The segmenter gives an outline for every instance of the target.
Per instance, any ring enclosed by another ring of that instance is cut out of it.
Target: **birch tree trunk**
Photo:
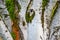
[[[18,15],[20,16],[18,18],[21,20],[19,21],[19,27],[22,28],[20,29],[22,32],[20,35],[23,34],[24,37],[24,40],[60,40],[60,1],[59,0],[18,0],[19,5],[21,5],[21,8],[20,11],[18,12],[19,14]],[[2,0],[0,0],[0,5],[1,7],[0,7],[1,9],[0,9],[0,14],[2,17],[1,19],[3,19],[2,22],[0,21],[0,26],[1,26],[0,29],[3,29],[2,25],[7,25],[7,27],[6,26],[3,27],[8,30],[8,33],[9,35],[8,35],[10,39],[8,39],[6,38],[6,40],[13,40],[13,38],[12,38],[11,34],[9,32],[11,32],[12,29],[11,26],[12,26],[12,22],[9,15],[9,12],[8,12],[7,8],[4,9],[4,6],[7,6],[4,4],[3,8],[2,8],[3,3],[5,3],[5,2],[2,2]],[[0,30],[1,33],[3,34],[3,32],[1,32],[1,31],[5,31],[5,30]],[[5,14],[8,15],[7,17],[5,17]],[[5,37],[7,37],[6,34]],[[15,6],[17,6],[16,4]],[[2,22],[4,22],[3,24]],[[5,10],[3,11],[3,10]],[[18,20],[17,21],[18,22]],[[15,23],[15,24],[17,24]],[[16,8],[17,9],[17,8]],[[16,12],[16,11],[15,11]],[[2,28],[1,27],[2,27]]]

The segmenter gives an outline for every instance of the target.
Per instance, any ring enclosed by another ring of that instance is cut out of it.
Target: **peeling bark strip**
[[[44,14],[45,8],[48,4],[49,0],[42,0],[42,12],[41,19],[43,31],[44,33]]]
[[[16,1],[18,0],[6,0],[5,3],[6,1],[6,6],[9,13],[11,19],[13,23],[12,26],[12,33],[14,34],[13,38],[15,39],[13,40],[24,40],[23,34],[20,28],[19,27],[19,19],[18,14],[21,8],[18,2]]]
[[[33,0],[30,0],[30,1],[27,7],[27,9],[26,9],[26,14],[25,14],[26,21],[27,23],[31,23],[35,15],[35,11],[33,9],[30,9],[31,6],[32,6],[32,2],[33,2]],[[33,12],[33,13],[32,12]],[[32,14],[32,15],[31,14]]]

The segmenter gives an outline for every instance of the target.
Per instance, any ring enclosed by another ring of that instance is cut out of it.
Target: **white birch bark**
[[[42,14],[42,0],[33,0],[33,3],[31,5],[30,9],[34,9],[35,12],[35,16],[34,19],[32,20],[32,23],[28,23],[26,22],[25,15],[26,14],[26,9],[27,9],[28,4],[29,4],[30,0],[18,0],[19,4],[21,5],[21,10],[19,14],[20,15],[20,25],[19,25],[24,35],[25,40],[60,40],[60,7],[58,7],[58,9],[53,19],[53,21],[52,21],[51,26],[49,27],[50,24],[50,15],[51,15],[52,9],[57,1],[57,0],[51,0],[49,1],[48,6],[46,6],[46,8],[45,8],[45,12],[44,12],[44,32],[43,32],[42,23],[41,23],[41,14]],[[23,21],[25,21],[25,24],[27,25],[23,26]],[[7,25],[9,25],[5,19],[5,23],[7,23]],[[9,22],[11,27],[11,25],[10,21]],[[11,40],[12,40],[11,36],[10,37]],[[3,29],[3,27],[1,29]],[[59,30],[57,31],[57,29]],[[2,26],[1,24],[0,25]],[[51,31],[49,32],[49,31]],[[8,33],[10,35],[10,34]],[[49,35],[49,34],[51,34]],[[9,20],[10,20],[10,19]],[[3,23],[2,24],[3,24]],[[6,28],[6,27],[5,27]],[[7,40],[8,40],[8,39]]]
[[[33,0],[33,3],[30,5],[32,5],[30,9],[34,9],[35,13],[35,16],[32,22],[33,23],[26,24],[27,28],[26,26],[27,29],[25,29],[26,31],[26,35],[24,31],[23,26],[21,26],[22,24],[19,26],[22,27],[23,27],[23,28],[22,29],[24,33],[25,36],[25,38],[27,34],[27,39],[25,40],[41,40],[40,36],[41,37],[43,37],[43,30],[41,26],[41,21],[40,16],[41,18],[41,11],[43,11],[38,9],[41,9],[42,1],[43,0]],[[26,8],[30,0],[25,0],[27,1],[23,0],[19,0],[21,1],[18,3],[20,3],[22,8],[20,14],[21,18],[24,18],[21,20],[25,20],[25,18]],[[24,3],[24,1],[25,1],[25,2]],[[28,25],[29,26],[27,26],[27,25]]]
[[[7,28],[6,27],[2,20],[0,20],[0,32],[3,36],[4,37],[6,38],[3,40],[13,40],[11,35]]]

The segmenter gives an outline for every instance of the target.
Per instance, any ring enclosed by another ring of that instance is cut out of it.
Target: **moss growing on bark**
[[[58,3],[57,1],[54,7],[53,6],[52,12],[50,16],[51,21],[50,19],[51,22],[49,23],[51,24],[52,21],[54,16],[56,13],[58,7]]]
[[[29,23],[29,20],[30,16],[29,18],[30,13],[28,11],[25,15],[26,22]]]
[[[35,11],[32,9],[33,14],[31,15],[30,16],[30,12],[27,12],[25,16],[26,21],[27,23],[31,23],[35,15]]]
[[[52,10],[52,12],[50,16],[51,19],[51,21],[56,13],[58,7],[58,3],[56,3]]]
[[[6,1],[6,6],[9,13],[10,17],[12,20],[15,19],[15,14],[14,13],[15,7],[14,0],[6,0],[5,3]]]
[[[27,23],[31,23],[35,15],[35,11],[32,9],[30,9],[31,5],[33,1],[34,0],[30,0],[30,1],[27,7],[25,17]],[[33,12],[33,13],[30,17],[31,12]]]
[[[11,34],[11,35],[14,40],[15,40],[16,36],[12,31]]]
[[[18,7],[18,13],[20,11],[21,7],[17,1],[15,4],[15,0],[5,0],[7,9],[9,13],[10,17],[12,20],[16,19],[16,16],[14,12],[15,12],[15,5],[19,6]]]
[[[12,26],[12,32],[14,33],[11,33],[14,40],[21,40],[19,39],[24,40],[24,38],[22,34],[23,34],[21,30],[20,29],[19,24],[18,20],[19,22],[19,18],[18,15],[19,17],[19,12],[21,8],[21,7],[17,1],[18,0],[5,0],[6,6],[9,13],[9,15],[13,23]]]
[[[42,0],[42,9],[44,9],[47,4],[48,4],[49,0]]]

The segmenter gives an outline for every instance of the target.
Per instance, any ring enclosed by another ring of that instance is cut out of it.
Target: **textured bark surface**
[[[16,37],[16,39],[14,40],[60,40],[60,1],[58,0],[17,0],[17,3],[15,0],[16,6],[15,4],[15,9],[14,13],[16,14],[16,19],[15,20],[11,20],[10,16],[9,15],[9,11],[8,11],[6,6],[4,0],[0,0],[0,20],[1,18],[0,23],[0,33],[3,35],[0,35],[0,38],[3,37],[2,39],[6,40],[4,39],[9,40],[13,40],[13,39],[10,33],[12,31],[15,33]],[[5,32],[5,30],[2,30],[5,29],[9,31]],[[17,6],[21,5],[21,10],[20,7]],[[10,38],[7,38],[8,37]]]

